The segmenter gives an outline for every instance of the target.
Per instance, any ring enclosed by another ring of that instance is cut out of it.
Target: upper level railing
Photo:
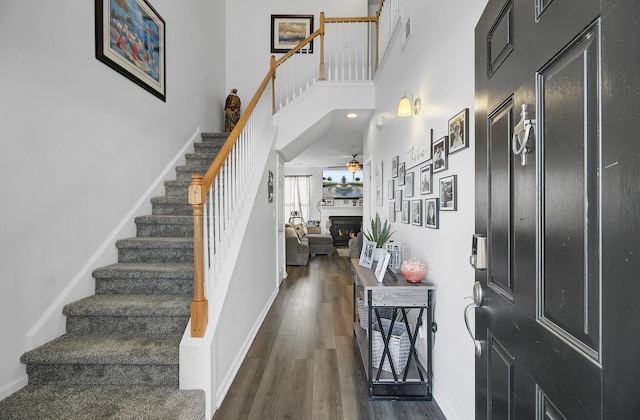
[[[278,111],[319,81],[371,81],[378,67],[379,57],[383,54],[400,15],[400,0],[382,0],[375,17],[347,18],[325,18],[324,13],[320,14],[320,27],[297,46],[277,60],[272,55],[268,72],[225,143],[205,175],[194,174],[189,189],[189,202],[192,206],[194,219],[194,296],[191,305],[191,337],[204,337],[208,322],[208,310],[207,291],[216,287],[214,283],[224,264],[229,262],[229,241],[238,240],[238,213],[251,207],[252,199],[251,192],[257,189],[274,136],[272,115]],[[319,41],[320,52],[312,52],[312,42]]]

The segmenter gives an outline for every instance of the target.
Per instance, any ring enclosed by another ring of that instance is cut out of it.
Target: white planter
[[[374,250],[373,257],[373,261],[378,261],[384,250],[383,248],[377,248]]]

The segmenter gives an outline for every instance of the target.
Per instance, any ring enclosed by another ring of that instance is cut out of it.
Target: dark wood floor
[[[331,257],[321,255],[311,258],[307,267],[287,267],[289,276],[282,284],[279,293],[220,408],[214,416],[214,420],[245,419],[446,419],[435,402],[391,401],[368,401],[367,384],[363,366],[354,347],[352,315],[352,282],[349,259],[335,254]]]

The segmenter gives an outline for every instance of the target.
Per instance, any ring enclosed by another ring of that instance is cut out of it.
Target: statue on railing
[[[233,88],[226,99],[224,111],[225,115],[225,132],[231,132],[240,118],[240,113],[241,103],[240,99],[237,95],[237,89]]]

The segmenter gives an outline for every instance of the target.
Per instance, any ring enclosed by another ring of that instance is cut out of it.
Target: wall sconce
[[[418,115],[421,109],[421,101],[419,97],[414,100],[411,92],[406,90],[399,103],[397,113],[399,117],[407,117],[413,114]]]

